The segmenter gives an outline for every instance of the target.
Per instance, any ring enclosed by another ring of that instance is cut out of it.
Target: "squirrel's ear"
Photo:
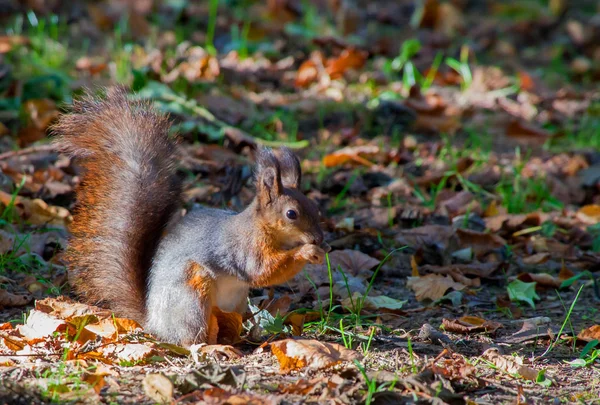
[[[283,192],[283,188],[281,180],[281,171],[279,163],[271,149],[264,148],[259,151],[257,158],[257,186],[259,199],[266,205],[272,201]]]
[[[296,155],[289,149],[285,147],[280,148],[277,156],[281,169],[281,180],[284,187],[299,189],[301,182],[301,167],[300,162]]]

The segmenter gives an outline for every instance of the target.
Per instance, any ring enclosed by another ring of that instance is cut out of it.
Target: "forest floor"
[[[497,1],[235,0],[24,2],[0,1],[0,255],[0,403],[125,403],[290,404],[294,403],[369,404],[426,403],[451,404],[600,403],[600,289],[596,280],[600,261],[600,8],[596,1]],[[186,208],[197,204],[241,210],[253,198],[251,150],[259,146],[289,146],[302,158],[303,191],[317,202],[325,215],[326,240],[333,248],[325,265],[310,265],[286,285],[251,292],[251,314],[229,319],[232,328],[223,327],[217,344],[188,349],[155,341],[133,321],[112,316],[108,311],[79,303],[69,287],[62,254],[66,246],[78,177],[76,163],[52,150],[49,127],[84,90],[126,84],[133,97],[151,99],[158,110],[168,112],[182,140],[179,172],[184,180]]]

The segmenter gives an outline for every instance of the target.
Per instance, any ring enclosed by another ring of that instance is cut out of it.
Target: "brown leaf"
[[[585,224],[593,225],[596,224],[600,221],[600,205],[592,204],[581,207],[577,212],[575,217]]]
[[[114,361],[139,362],[143,362],[149,359],[154,354],[154,350],[150,347],[140,343],[119,343],[105,346],[100,348],[99,351],[106,359]]]
[[[462,291],[465,287],[465,285],[454,281],[449,275],[443,276],[435,274],[429,274],[429,275],[418,277],[408,277],[407,286],[415,292],[416,298],[419,302],[425,299],[437,300],[444,296],[447,290],[451,288],[457,291]]]
[[[212,344],[219,342],[225,344],[233,344],[238,342],[240,334],[242,330],[242,315],[236,312],[226,312],[221,310],[216,306],[212,308],[211,318],[216,320],[217,329],[216,342],[208,341]]]
[[[142,383],[145,394],[157,403],[167,403],[171,402],[174,394],[174,386],[170,379],[161,374],[147,374]]]
[[[21,196],[17,196],[14,202],[14,206],[21,217],[34,225],[51,225],[65,227],[72,222],[72,217],[67,209],[61,207],[48,205],[47,203],[40,199],[36,199],[32,200]],[[7,205],[12,201],[12,195],[3,191],[0,191],[0,203]]]
[[[529,265],[538,265],[547,262],[550,258],[551,257],[549,253],[545,252],[541,253],[537,253],[531,256],[530,256],[523,258],[523,263]]]
[[[296,86],[301,87],[307,87],[318,79],[319,74],[319,70],[316,63],[313,60],[309,59],[302,63],[298,69],[295,82]]]
[[[367,58],[367,53],[363,51],[352,48],[343,50],[339,57],[330,59],[326,62],[326,71],[332,79],[340,78],[344,72],[349,69],[358,69],[363,66]]]
[[[453,320],[443,319],[442,322],[446,331],[465,334],[470,333],[482,332],[491,333],[495,333],[497,329],[498,329],[504,326],[500,323],[473,316],[465,316]]]
[[[475,256],[479,258],[490,252],[501,248],[507,244],[506,240],[495,234],[479,232],[467,229],[460,228],[455,232],[459,239],[459,245],[464,248],[471,247]]]
[[[275,316],[279,314],[284,317],[289,311],[292,302],[292,298],[287,294],[277,299],[270,299],[267,304],[264,308],[260,308],[267,310],[271,315]]]
[[[477,373],[477,369],[466,361],[465,357],[457,353],[451,353],[451,357],[443,359],[441,367],[434,363],[431,366],[432,371],[436,374],[438,374],[449,380],[459,382],[471,382],[476,380]]]
[[[345,249],[343,250],[336,250],[329,253],[329,258],[332,270],[336,269],[339,267],[347,274],[355,276],[363,274],[379,264],[379,260],[357,250]]]
[[[488,360],[501,370],[513,375],[519,375],[524,378],[531,381],[536,381],[539,374],[537,370],[522,364],[522,358],[518,356],[509,356],[500,354],[497,349],[492,348],[485,351],[482,355],[482,357]]]
[[[521,329],[517,332],[501,340],[504,342],[509,343],[521,343],[532,340],[537,339],[541,337],[545,338],[549,336],[553,333],[557,333],[558,331],[553,331],[551,324],[551,319],[547,317],[537,317],[535,318],[525,319]]]
[[[236,359],[243,357],[243,353],[234,347],[230,345],[214,344],[207,344],[209,345],[204,345],[199,348],[199,352],[203,354],[208,355],[219,358],[223,358],[231,360]]]
[[[536,288],[539,286],[556,289],[559,288],[563,280],[561,280],[549,274],[545,273],[521,273],[516,277],[520,280],[524,282],[537,282]]]
[[[57,298],[48,298],[36,301],[35,309],[37,310],[49,314],[57,318],[69,321],[74,318],[89,315],[94,315],[100,318],[111,318],[111,311],[101,308],[88,305],[74,301],[64,296],[61,296]]]
[[[369,167],[374,165],[369,159],[375,157],[380,151],[379,147],[372,145],[364,145],[360,146],[346,147],[327,155],[323,159],[323,164],[327,167],[334,167],[343,165],[347,163],[351,163]]]
[[[600,341],[600,325],[594,325],[584,330],[583,330],[578,334],[577,338],[586,342],[589,342],[595,339]]]
[[[336,343],[322,342],[315,340],[304,340],[284,339],[286,340],[277,341],[270,344],[273,353],[280,363],[281,372],[286,373],[295,370],[300,370],[306,368],[314,370],[322,369],[330,367],[344,361],[351,361],[362,357],[358,352],[346,348]]]
[[[92,372],[87,371],[83,374],[82,379],[84,381],[92,387],[96,393],[99,393],[106,384],[106,382],[104,377],[108,375],[116,376],[115,372],[107,366],[99,362],[96,366],[94,371]]]
[[[538,140],[543,143],[548,139],[552,137],[551,133],[543,129],[521,120],[512,120],[506,129],[506,135],[509,137],[521,138],[533,140]]]
[[[306,321],[306,317],[305,314],[296,313],[294,312],[285,317],[284,325],[290,325],[292,328],[292,336],[301,336],[302,334],[304,325]]]
[[[11,307],[15,307],[24,306],[28,304],[33,300],[33,296],[29,294],[14,294],[4,289],[0,289],[0,308]]]
[[[445,114],[432,114],[418,113],[416,119],[412,124],[415,130],[429,132],[453,134],[461,127],[460,117],[444,113]]]
[[[109,317],[98,322],[86,325],[83,330],[90,332],[95,336],[100,336],[106,340],[111,341],[117,338],[119,334],[129,333],[142,328],[136,321],[124,318],[115,318]]]
[[[446,274],[453,275],[453,273],[459,273],[465,275],[469,275],[484,278],[488,278],[499,268],[500,262],[487,262],[486,263],[456,264],[452,264],[445,266],[425,265],[421,267],[421,272],[425,273],[429,272],[439,274]],[[460,281],[455,278],[455,281]]]
[[[190,399],[194,399],[198,404],[216,404],[239,405],[275,405],[281,403],[274,395],[267,396],[255,394],[250,392],[236,393],[230,392],[218,387],[195,391]]]
[[[479,203],[475,200],[475,196],[471,193],[467,191],[461,191],[446,199],[439,202],[438,207],[440,213],[451,218],[468,213],[481,213]]]

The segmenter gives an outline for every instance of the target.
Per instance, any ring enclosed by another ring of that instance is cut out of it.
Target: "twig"
[[[4,160],[10,158],[29,154],[41,152],[50,152],[55,150],[55,146],[51,144],[46,144],[42,145],[36,145],[25,148],[19,150],[15,150],[6,152],[0,154],[0,160]]]

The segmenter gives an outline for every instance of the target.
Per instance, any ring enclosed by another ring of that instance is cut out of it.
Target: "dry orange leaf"
[[[473,316],[464,316],[456,320],[443,319],[442,322],[446,331],[458,333],[469,333],[482,332],[493,333],[504,325],[500,323],[486,320],[485,319]]]
[[[189,395],[193,395],[190,399],[194,399],[195,403],[210,404],[250,405],[275,405],[280,403],[280,398],[271,395],[267,396],[255,394],[251,392],[234,393],[218,387],[202,390],[198,390]]]
[[[309,59],[302,63],[298,69],[295,82],[296,86],[301,87],[306,87],[317,80],[319,72],[318,68],[316,64],[313,60]]]
[[[91,386],[92,386],[96,393],[99,393],[106,384],[105,377],[108,375],[115,376],[118,374],[113,370],[103,364],[100,363],[96,365],[94,372],[85,372],[81,379]]]
[[[273,353],[279,361],[281,372],[285,373],[306,368],[314,370],[322,369],[330,367],[344,361],[358,360],[362,357],[358,352],[346,348],[336,343],[322,342],[315,340],[304,340],[284,339],[286,340],[277,341],[270,344]]]
[[[444,296],[447,290],[451,288],[458,291],[463,290],[466,286],[463,284],[456,282],[448,275],[444,276],[436,274],[429,274],[429,275],[418,277],[408,277],[407,286],[412,289],[415,293],[417,301],[421,301],[426,299],[437,300]]]
[[[210,355],[216,357],[223,357],[227,359],[237,359],[243,357],[243,353],[234,347],[230,345],[216,344],[209,344],[207,345],[203,345],[199,347],[199,352],[206,355]]]
[[[48,205],[47,203],[40,199],[36,199],[32,200],[21,196],[17,196],[14,202],[14,206],[21,217],[29,222],[33,225],[50,225],[66,227],[73,220],[68,210],[62,207]],[[0,202],[6,206],[12,201],[12,195],[3,191],[0,191]]]
[[[600,325],[594,325],[582,331],[578,334],[577,338],[584,341],[589,342],[595,339],[600,341]]]
[[[327,167],[333,167],[342,165],[348,163],[353,163],[369,167],[374,165],[368,159],[376,156],[380,151],[379,147],[372,145],[364,145],[360,146],[346,147],[328,155],[323,158],[323,164]]]
[[[600,205],[592,204],[581,207],[576,214],[576,218],[583,222],[583,223],[592,225],[600,222]]]
[[[227,344],[232,344],[238,342],[242,329],[242,315],[236,312],[226,312],[221,310],[216,306],[212,308],[210,334],[208,342],[210,344],[220,343]],[[216,325],[216,332],[214,329]]]
[[[534,139],[539,139],[542,143],[553,135],[549,132],[532,124],[519,120],[512,120],[506,129],[506,135],[510,137],[516,137]]]
[[[364,66],[367,57],[367,53],[363,51],[352,48],[343,50],[339,57],[330,59],[327,62],[326,67],[326,71],[332,79],[339,78],[347,69],[358,69]]]

